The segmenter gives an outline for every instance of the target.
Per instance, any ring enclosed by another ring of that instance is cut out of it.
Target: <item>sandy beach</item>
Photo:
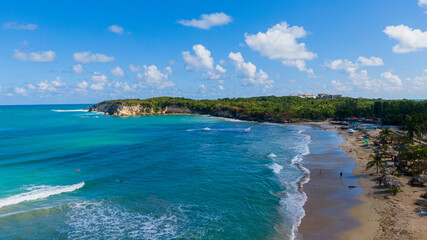
[[[313,124],[326,130],[338,131],[339,136],[343,137],[346,141],[340,144],[340,148],[346,152],[346,156],[353,160],[355,164],[351,174],[357,181],[357,185],[360,189],[358,196],[349,201],[345,206],[339,201],[334,201],[327,198],[327,194],[331,194],[331,179],[322,179],[317,172],[316,165],[305,164],[311,171],[311,181],[304,186],[309,199],[305,205],[306,215],[300,227],[300,232],[305,239],[425,239],[427,231],[426,217],[415,212],[420,204],[427,204],[418,196],[426,192],[426,188],[412,187],[407,184],[409,177],[402,176],[398,178],[403,184],[402,191],[394,196],[378,185],[374,180],[378,176],[375,169],[365,170],[366,163],[370,160],[368,155],[372,154],[372,149],[362,147],[362,143],[358,139],[363,133],[357,132],[351,134],[346,131],[339,130],[337,126],[327,123],[321,123]],[[376,136],[380,130],[369,130],[370,136]],[[336,175],[340,167],[332,169],[332,174]],[[323,171],[323,177],[330,173]],[[332,159],[333,166],[337,161]],[[323,162],[321,156],[318,161]],[[354,220],[349,220],[349,215]],[[343,225],[342,221],[348,223]],[[338,221],[342,223],[337,226]],[[334,219],[329,216],[334,216]]]

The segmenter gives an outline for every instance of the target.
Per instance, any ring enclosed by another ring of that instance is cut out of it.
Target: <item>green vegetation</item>
[[[138,99],[133,99],[106,101],[113,105],[118,104],[132,105],[137,104],[150,108],[156,111],[164,109],[170,106],[185,108],[190,109],[193,113],[210,114],[216,116],[232,117],[245,120],[277,122],[286,122],[292,120],[322,120],[330,118],[339,119],[351,117],[381,118],[384,124],[403,125],[406,116],[414,117],[425,123],[427,116],[427,101],[396,100],[369,99],[344,97],[333,99],[307,99],[296,97],[287,96],[283,97],[269,96],[264,97],[240,98],[226,98],[215,100],[195,100],[183,98],[161,97],[146,99],[142,100]]]
[[[382,155],[378,153],[377,153],[374,155],[371,154],[370,156],[372,159],[371,161],[367,163],[366,168],[367,169],[369,169],[375,166],[376,166],[376,171],[377,175],[379,172],[379,168],[384,168],[385,161],[382,159]]]

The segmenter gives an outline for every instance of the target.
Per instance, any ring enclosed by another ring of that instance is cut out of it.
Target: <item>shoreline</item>
[[[317,202],[320,198],[307,191],[311,183],[318,180],[311,174],[307,183],[298,183],[307,196],[307,200],[303,206],[305,213],[296,233],[296,239],[310,239],[376,239],[422,239],[427,231],[427,225],[422,223],[424,219],[415,213],[415,206],[413,202],[420,194],[427,191],[422,188],[413,188],[406,184],[410,177],[400,177],[403,192],[393,196],[384,189],[377,188],[376,183],[372,180],[380,175],[375,175],[373,169],[366,171],[365,167],[372,152],[368,152],[358,144],[356,137],[361,136],[359,132],[351,134],[328,122],[314,122],[298,121],[285,123],[261,122],[207,114],[187,113],[165,113],[163,114],[149,114],[153,115],[199,115],[220,118],[226,121],[240,121],[260,123],[317,127],[324,130],[337,132],[338,136],[344,139],[344,142],[336,145],[346,154],[342,158],[348,158],[354,165],[348,175],[356,182],[352,185],[356,185],[360,192],[356,196],[344,197],[350,203],[342,205],[343,201],[336,201],[328,199],[320,204],[311,206],[312,211],[318,211],[317,215],[306,211],[310,202]],[[325,223],[325,212],[334,216],[334,223],[341,223],[344,219],[347,224],[342,225],[338,228]],[[313,174],[316,169],[310,169],[304,161],[300,163]],[[320,227],[313,227],[313,223],[318,224],[322,223]],[[327,190],[324,185],[320,189]],[[310,222],[312,226],[306,227]],[[302,182],[307,177],[302,177]],[[140,116],[150,116],[148,115],[136,115]]]
[[[426,188],[412,187],[406,183],[411,179],[402,175],[399,179],[403,184],[402,189],[403,191],[394,196],[383,188],[379,188],[373,179],[381,175],[375,173],[375,169],[365,170],[366,164],[372,151],[362,147],[356,138],[362,135],[360,132],[350,134],[327,122],[319,123],[298,123],[298,125],[305,125],[316,126],[328,131],[336,131],[338,135],[344,139],[344,143],[339,144],[339,148],[345,152],[345,157],[351,159],[354,165],[351,171],[351,177],[355,179],[357,186],[359,186],[360,194],[350,199],[356,203],[341,209],[333,209],[338,203],[333,201],[328,204],[324,204],[310,205],[310,193],[309,184],[316,181],[316,173],[312,174],[310,182],[305,185],[305,190],[308,196],[308,200],[304,206],[304,209],[312,207],[312,211],[325,212],[329,214],[337,215],[339,219],[343,220],[349,217],[354,220],[346,229],[334,229],[339,231],[330,236],[324,236],[322,235],[314,237],[316,233],[325,232],[330,231],[333,227],[323,223],[317,228],[308,225],[312,224],[317,221],[325,220],[325,216],[307,213],[303,219],[300,228],[304,239],[348,239],[352,240],[361,239],[379,239],[423,239],[427,230],[427,225],[424,218],[415,212],[417,205],[414,205],[419,198],[419,194],[427,192]],[[323,191],[327,191],[329,187],[319,184],[318,187]],[[312,202],[320,201],[312,193],[311,198]],[[374,135],[379,133],[379,130],[370,130],[370,134]]]
[[[359,226],[357,221],[348,214],[348,209],[360,203],[354,198],[361,193],[361,189],[357,184],[357,180],[352,175],[352,171],[355,165],[353,160],[345,156],[346,153],[338,146],[345,140],[336,133],[331,131],[326,131],[318,125],[307,124],[311,125],[305,133],[310,136],[311,140],[310,147],[310,154],[304,156],[302,163],[310,172],[310,181],[304,185],[303,190],[307,196],[307,200],[303,207],[305,214],[298,229],[298,239],[311,239],[315,240],[320,239],[339,239],[339,235],[343,232]],[[349,186],[357,186],[355,189],[347,187]],[[339,177],[342,171],[344,177]]]

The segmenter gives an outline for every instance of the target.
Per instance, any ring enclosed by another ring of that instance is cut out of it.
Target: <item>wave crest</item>
[[[83,187],[86,182],[82,182],[77,184],[62,186],[38,186],[27,188],[31,191],[14,195],[9,197],[0,199],[0,208],[7,206],[12,205],[18,204],[22,202],[29,201],[46,198],[53,195],[56,195],[67,192],[72,192]]]

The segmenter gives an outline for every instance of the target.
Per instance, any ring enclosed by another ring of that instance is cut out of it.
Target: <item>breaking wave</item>
[[[81,182],[76,184],[63,186],[35,186],[27,189],[29,192],[22,193],[5,198],[0,199],[0,208],[11,205],[19,204],[19,203],[27,201],[31,201],[46,198],[53,195],[56,195],[67,192],[72,192],[83,187],[85,183]]]

